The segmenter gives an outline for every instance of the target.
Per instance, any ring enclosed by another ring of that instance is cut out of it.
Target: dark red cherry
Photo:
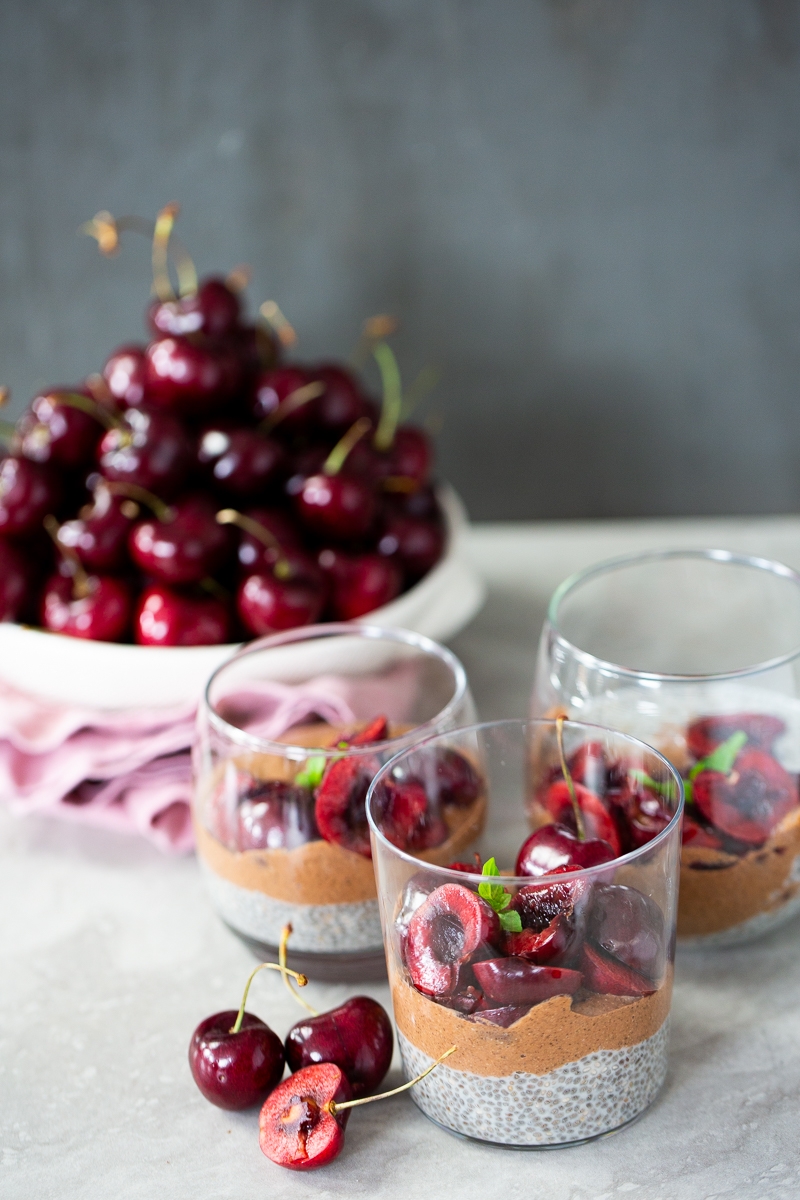
[[[382,833],[394,845],[401,849],[417,851],[432,848],[443,843],[449,835],[448,826],[438,814],[431,811],[425,787],[419,780],[413,779],[396,780],[388,779],[381,784],[375,801]]]
[[[384,504],[388,511],[401,515],[443,523],[443,514],[432,485],[420,486],[411,491],[402,490],[385,494],[383,498]]]
[[[110,481],[131,483],[144,488],[167,501],[173,498],[182,486],[192,463],[192,446],[186,433],[178,421],[167,413],[148,412],[130,408],[124,415],[121,428],[109,430],[104,436],[99,447],[99,463],[103,476]]]
[[[216,597],[183,594],[164,584],[154,584],[144,589],[137,602],[133,624],[135,641],[141,645],[182,646],[224,644],[230,638],[230,617],[225,603]]]
[[[703,770],[693,779],[692,792],[694,801],[705,820],[728,836],[750,845],[761,845],[798,803],[797,778],[789,775],[781,765],[765,751],[746,747],[736,758],[733,770],[727,775],[717,771]]]
[[[315,402],[314,417],[320,428],[333,435],[345,433],[359,417],[372,415],[371,407],[363,395],[357,379],[350,371],[338,364],[323,364],[310,371],[310,378],[321,381],[325,386],[325,390]]]
[[[281,560],[288,564],[291,574],[286,578],[280,578],[276,570],[257,571],[244,576],[237,590],[236,607],[243,624],[252,634],[259,636],[314,623],[321,616],[326,597],[324,589],[319,582],[299,573],[295,575],[291,551]]]
[[[237,806],[237,830],[236,843],[240,851],[272,849],[293,849],[319,838],[314,815],[314,797],[310,788],[279,780],[263,781],[250,789]]]
[[[239,1032],[231,1032],[239,1014],[233,1010],[217,1013],[201,1022],[194,1031],[189,1048],[189,1063],[194,1080],[204,1097],[219,1107],[234,1111],[246,1109],[259,1103],[278,1085],[284,1070],[284,1048],[277,1035],[255,1015],[245,1012]]]
[[[295,1170],[313,1169],[331,1162],[341,1151],[344,1144],[344,1131],[351,1109],[345,1109],[330,1113],[329,1102],[340,1103],[351,1098],[352,1092],[346,1076],[339,1067],[331,1063],[319,1063],[304,1068],[285,1080],[266,1098],[259,1117],[259,1142],[262,1152],[276,1164]]]
[[[467,807],[479,797],[483,789],[483,782],[480,775],[472,764],[465,756],[450,748],[444,748],[435,750],[435,778],[438,797],[441,804]]]
[[[229,288],[223,279],[212,277],[203,281],[196,293],[169,301],[155,301],[148,307],[147,320],[152,331],[158,338],[167,335],[182,336],[201,333],[213,338],[221,338],[233,333],[239,323],[241,308],[237,294]]]
[[[20,549],[4,538],[0,538],[0,621],[17,621],[26,609],[32,597],[33,571]]]
[[[479,949],[496,945],[501,934],[497,914],[474,892],[458,884],[445,884],[436,889],[423,901],[409,921],[404,942],[405,961],[412,983],[421,993],[435,997],[449,995],[458,989],[460,969]]]
[[[127,559],[127,540],[131,529],[139,513],[138,505],[123,496],[114,495],[101,483],[95,490],[92,503],[84,507],[77,517],[62,523],[58,531],[58,541],[61,546],[76,553],[83,564],[93,570],[104,571],[122,568]]]
[[[615,856],[613,849],[607,842],[597,839],[579,840],[576,833],[565,826],[551,824],[540,828],[530,835],[522,845],[517,858],[515,872],[517,876],[537,876],[549,874],[559,867],[579,870],[612,861]]]
[[[749,745],[770,752],[775,741],[786,732],[786,724],[780,718],[766,714],[739,713],[728,715],[718,715],[701,718],[692,722],[688,727],[686,737],[688,748],[693,757],[699,760],[708,756],[717,746],[726,741],[734,734],[740,731],[746,733]]]
[[[333,615],[338,620],[354,620],[389,603],[399,595],[402,585],[402,575],[398,565],[380,555],[368,554],[340,555],[337,562],[337,569],[331,573],[332,582],[331,607]]]
[[[61,490],[58,477],[50,466],[34,462],[18,456],[8,456],[0,462],[0,534],[16,535],[29,534],[40,527],[44,516],[56,509],[60,500]]]
[[[107,575],[89,575],[87,582],[89,590],[87,595],[76,595],[74,580],[58,573],[46,583],[41,600],[41,622],[48,630],[79,638],[111,642],[119,640],[128,630],[131,608],[130,592],[124,581]]]
[[[333,1063],[341,1069],[349,1081],[354,1098],[374,1092],[385,1076],[391,1063],[394,1042],[391,1022],[380,1004],[367,996],[355,996],[335,1009],[303,1019],[290,1029],[285,1040],[285,1057],[290,1070],[294,1072],[316,1063]]]
[[[316,401],[312,399],[297,407],[282,408],[286,400],[315,379],[303,368],[287,365],[262,372],[257,378],[254,386],[251,409],[256,418],[274,428],[276,436],[280,438],[290,438],[307,431],[314,422]]]
[[[603,744],[591,741],[582,744],[569,759],[568,765],[571,776],[574,782],[579,783],[599,797],[604,797],[606,789],[608,765]]]
[[[627,777],[623,786],[609,790],[607,798],[616,810],[628,849],[635,849],[649,842],[668,825],[673,815],[658,795]]]
[[[221,408],[232,399],[242,383],[242,369],[240,361],[233,349],[225,343],[211,345],[193,342],[181,337],[166,337],[147,346],[145,358],[145,381],[149,400],[154,406],[189,416]]]
[[[334,761],[328,766],[316,793],[315,813],[317,825],[322,837],[364,857],[371,857],[370,837],[365,808],[366,795],[370,784],[380,765],[379,760],[371,756],[355,755]]]
[[[21,453],[34,461],[72,470],[93,463],[98,444],[105,428],[96,417],[68,402],[72,396],[81,396],[90,404],[96,403],[88,391],[80,388],[68,389],[55,389],[41,394],[34,399],[29,410],[20,420],[17,431]]]
[[[581,961],[581,970],[585,987],[599,994],[623,995],[636,997],[649,995],[657,990],[652,981],[638,972],[586,942],[584,946]]]
[[[356,539],[366,536],[374,525],[378,510],[377,499],[374,489],[362,479],[345,473],[328,475],[323,472],[307,478],[296,498],[297,512],[303,523],[312,531],[322,536],[344,541]]]
[[[262,540],[246,530],[240,530],[237,556],[240,567],[247,572],[266,567],[271,571],[282,556],[288,557],[291,565],[294,552],[302,556],[304,569],[300,570],[297,563],[297,573],[321,580],[321,573],[311,557],[300,549],[300,533],[291,518],[279,509],[247,507],[244,515],[267,530],[274,538],[277,544],[269,546]]]
[[[384,530],[378,544],[379,554],[399,560],[409,580],[415,581],[425,575],[442,557],[445,541],[444,531],[438,522],[402,515],[390,515],[385,521]]]
[[[143,571],[168,584],[185,584],[199,581],[205,577],[213,575],[228,555],[231,545],[228,530],[217,522],[215,505],[204,495],[195,494],[183,498],[172,505],[167,519],[149,518],[134,526],[129,539],[129,549],[132,558]]]
[[[577,948],[579,939],[579,918],[590,886],[582,879],[565,882],[529,885],[521,888],[511,901],[510,909],[520,915],[522,931],[505,933],[505,948],[508,953],[536,963],[569,962]],[[564,867],[555,869],[554,874],[567,873]]]
[[[722,849],[723,845],[722,838],[712,830],[694,820],[684,812],[682,827],[682,845],[697,848]]]
[[[519,958],[509,957],[484,960],[473,964],[472,969],[487,998],[496,1006],[535,1004],[557,995],[572,995],[581,987],[582,977],[580,972],[566,968],[538,965]]]
[[[654,900],[634,887],[616,884],[596,884],[592,891],[589,913],[586,926],[586,935],[603,952],[650,979],[658,980],[663,973],[665,962],[666,933],[663,913]]]
[[[106,361],[103,368],[102,375],[112,396],[124,407],[139,407],[146,401],[145,372],[145,347],[136,343],[119,347]]]
[[[433,448],[429,437],[422,429],[411,425],[402,425],[396,431],[393,443],[387,454],[386,473],[390,476],[413,480],[418,487],[426,485],[430,476],[433,460]]]
[[[293,500],[300,495],[307,479],[320,473],[329,453],[329,448],[315,445],[306,448],[292,455],[284,488],[285,495]]]
[[[605,841],[611,846],[614,858],[622,854],[622,843],[614,820],[604,803],[597,795],[579,783],[574,783],[577,801],[583,815],[586,837],[593,840]],[[551,784],[540,799],[543,806],[555,822],[576,832],[576,824],[572,806],[570,790],[566,781],[562,779]]]
[[[258,496],[280,480],[286,460],[286,453],[278,442],[250,428],[225,427],[218,423],[203,430],[200,435],[198,449],[198,461],[211,482],[223,493],[237,498]]]

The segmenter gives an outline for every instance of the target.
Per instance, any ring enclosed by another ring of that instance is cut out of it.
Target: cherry
[[[554,824],[541,827],[529,836],[520,848],[514,872],[518,876],[536,876],[550,874],[556,869],[566,867],[572,870],[579,870],[612,861],[615,856],[613,849],[606,841],[595,839],[580,840],[572,830],[565,826]]]
[[[568,960],[576,948],[579,930],[576,910],[582,903],[588,891],[588,886],[583,880],[546,884],[527,885],[521,888],[511,901],[510,910],[519,914],[523,930],[505,933],[505,948],[508,953],[536,963],[563,962]],[[567,873],[567,869],[561,866],[552,873]]]
[[[500,930],[498,917],[488,904],[475,893],[460,884],[445,884],[432,891],[409,920],[404,943],[405,962],[412,982],[421,993],[435,997],[450,995],[458,989],[460,969],[479,949],[498,944]]]
[[[697,719],[688,726],[686,738],[689,751],[698,760],[707,757],[717,746],[726,741],[735,733],[741,731],[747,734],[747,744],[763,750],[770,751],[775,741],[786,732],[786,724],[779,718],[765,714],[739,713],[730,715],[717,715]]]
[[[111,394],[118,402],[126,407],[140,407],[146,400],[145,371],[145,347],[137,344],[122,345],[110,355],[103,366],[102,375]]]
[[[574,753],[569,760],[568,767],[572,779],[600,797],[605,795],[607,784],[608,765],[603,745],[598,742],[589,741],[581,745]]]
[[[588,943],[584,944],[581,964],[584,986],[600,994],[607,994],[639,997],[649,995],[657,990],[653,983],[638,972],[599,950]]]
[[[393,1050],[393,1034],[390,1020],[380,1004],[366,996],[355,996],[333,1010],[304,1018],[291,1028],[285,1040],[285,1057],[290,1070],[295,1072],[314,1063],[333,1063],[341,1069],[349,1081],[354,1098],[376,1090],[390,1067]]]
[[[296,503],[296,498],[300,495],[307,479],[320,473],[324,464],[328,457],[329,451],[322,446],[312,445],[294,454],[290,462],[289,472],[284,488],[286,496]]]
[[[265,1101],[259,1117],[259,1142],[262,1152],[276,1164],[296,1170],[313,1169],[332,1161],[340,1152],[344,1143],[344,1130],[351,1111],[347,1108],[340,1111],[331,1107],[351,1099],[352,1090],[343,1071],[333,1063],[319,1063],[304,1068],[280,1084]]]
[[[392,444],[387,454],[386,473],[389,477],[411,480],[417,487],[426,485],[430,476],[433,459],[433,451],[429,437],[422,429],[409,425],[397,427]]]
[[[300,554],[306,567],[304,573],[321,578],[314,570],[313,559],[299,550],[299,534],[297,528],[288,516],[278,509],[256,508],[247,508],[244,514],[249,520],[259,525],[270,534],[275,542],[265,544],[264,540],[245,528],[242,532],[237,551],[237,555],[240,566],[247,571],[266,566],[271,570],[283,555],[292,566],[294,551]]]
[[[274,849],[294,849],[320,837],[315,823],[313,794],[309,788],[278,780],[271,780],[257,784],[240,800],[237,810],[237,844],[240,851]]]
[[[621,841],[614,820],[601,799],[593,792],[579,783],[575,783],[574,787],[578,805],[581,811],[586,829],[587,838],[605,841],[612,848],[614,858],[622,853]],[[562,779],[550,784],[540,801],[555,823],[574,831],[577,829],[570,791],[567,781]]]
[[[387,516],[384,526],[384,531],[378,543],[379,554],[398,559],[410,581],[416,581],[428,572],[442,557],[445,540],[444,532],[438,523],[426,519],[399,514]]]
[[[112,481],[131,483],[169,499],[176,495],[187,475],[192,462],[192,451],[188,436],[178,421],[168,414],[128,409],[122,419],[121,428],[110,429],[104,436],[99,446],[99,462],[103,477]]]
[[[255,382],[251,407],[253,414],[280,437],[292,437],[304,432],[313,424],[315,413],[314,396],[306,389],[315,380],[304,369],[294,366],[286,366],[262,372]],[[303,403],[298,403],[293,399],[308,396]]]
[[[307,477],[297,497],[297,513],[308,528],[320,535],[346,541],[366,536],[373,526],[377,513],[377,499],[373,488],[361,478],[345,474],[330,475],[325,472]]]
[[[113,420],[108,414],[91,396],[90,392],[77,389],[55,389],[34,398],[29,411],[22,418],[18,426],[18,437],[21,450],[25,457],[41,463],[48,462],[66,469],[76,469],[92,462],[103,431]]]
[[[330,572],[333,583],[331,599],[331,607],[334,618],[343,621],[354,620],[387,604],[398,596],[402,587],[402,574],[397,564],[379,555],[366,553],[357,555],[338,555],[336,569]],[[320,556],[321,563],[327,551],[323,551]]]
[[[336,760],[329,764],[317,790],[315,810],[317,825],[323,838],[367,858],[371,857],[370,837],[365,808],[366,795],[370,784],[381,763],[375,756],[356,755]]]
[[[442,819],[430,811],[426,789],[419,780],[411,779],[400,781],[387,779],[381,785],[375,800],[382,833],[393,844],[403,850],[421,850],[431,848],[444,842],[448,836],[448,827]]]
[[[211,346],[192,342],[183,337],[166,337],[150,344],[145,351],[145,384],[150,402],[157,407],[188,415],[221,407],[232,399],[242,382],[242,366],[234,350],[225,344]]]
[[[15,456],[8,456],[0,462],[0,534],[20,535],[30,533],[39,527],[44,516],[58,506],[61,491],[57,475],[49,466],[33,462],[26,458]]]
[[[237,295],[221,278],[211,277],[202,282],[197,292],[173,300],[155,301],[150,305],[147,315],[148,324],[156,336],[172,335],[177,336],[201,333],[214,338],[223,337],[230,334],[237,328],[241,313],[241,305]]]
[[[223,493],[238,497],[257,496],[279,479],[286,459],[285,452],[278,442],[250,428],[226,428],[218,424],[205,428],[199,437],[198,460],[211,480]]]
[[[120,579],[104,575],[92,575],[85,577],[84,586],[78,586],[75,580],[57,573],[46,583],[41,600],[41,622],[48,630],[80,638],[104,641],[117,641],[126,631],[130,620],[131,600],[127,585]]]
[[[475,1021],[486,1021],[505,1028],[509,1027],[530,1011],[530,1004],[520,1006],[506,1006],[498,1008],[485,1008],[473,1013],[468,1019]]]
[[[228,610],[223,601],[213,596],[197,596],[182,594],[163,584],[154,584],[144,589],[139,598],[134,615],[134,640],[140,645],[184,646],[222,644],[230,637],[230,620]]]
[[[384,497],[384,504],[389,511],[396,514],[442,523],[442,513],[433,487],[427,485],[422,487],[417,487],[410,491],[404,489],[394,492],[388,492]],[[388,485],[384,481],[384,489]]]
[[[497,1006],[535,1004],[557,995],[574,994],[582,984],[581,972],[565,968],[537,965],[520,958],[509,957],[484,960],[474,963],[472,969],[486,996]]]
[[[170,509],[160,508],[161,516],[141,521],[133,528],[129,540],[130,555],[140,568],[161,581],[171,584],[182,584],[195,582],[213,574],[226,558],[230,547],[228,532],[216,520],[215,507],[205,495],[194,494],[177,501]]]
[[[596,884],[592,892],[591,905],[585,933],[600,950],[649,979],[658,979],[663,972],[666,937],[663,913],[653,899],[633,887],[615,884]]]
[[[32,586],[32,572],[28,562],[19,549],[4,538],[0,538],[0,621],[17,621],[30,603]]]
[[[468,807],[479,797],[483,789],[483,780],[473,765],[465,756],[450,748],[445,747],[435,750],[435,778],[439,801],[443,804],[461,807]]]
[[[239,585],[236,597],[236,606],[241,620],[250,633],[259,636],[314,623],[319,619],[325,604],[325,593],[318,583],[293,572],[286,578],[280,578],[273,572],[255,572],[246,576]]]
[[[59,544],[69,550],[73,550],[84,565],[94,570],[113,570],[124,566],[127,554],[127,540],[134,521],[139,516],[139,507],[135,502],[123,495],[116,495],[101,483],[95,490],[92,504],[84,507],[77,517],[62,523],[57,534]]]
[[[709,769],[701,770],[692,781],[693,799],[705,820],[725,834],[749,845],[759,845],[766,841],[777,825],[798,803],[797,779],[789,775],[781,765],[764,750],[746,748],[737,755],[733,769],[728,775]]]
[[[628,777],[621,788],[609,790],[608,798],[614,806],[620,817],[620,825],[628,843],[628,849],[634,849],[646,844],[650,841],[668,825],[672,817],[672,813],[664,804],[660,797],[645,787],[630,781]]]
[[[342,366],[335,364],[324,364],[314,369],[312,373],[314,379],[320,380],[324,386],[324,390],[316,402],[314,416],[319,426],[327,432],[342,433],[352,426],[355,421],[364,416],[372,416],[372,410],[362,393],[358,382],[352,373]]]
[[[682,844],[698,848],[720,849],[724,846],[721,837],[712,830],[707,828],[691,818],[684,813],[682,827]]]

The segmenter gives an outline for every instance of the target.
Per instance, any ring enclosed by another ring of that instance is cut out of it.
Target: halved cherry
[[[436,997],[452,994],[457,990],[460,968],[481,946],[497,944],[500,930],[497,915],[477,894],[459,884],[445,884],[434,890],[420,906],[409,921],[405,941],[405,961],[412,983],[421,993]]]
[[[596,839],[607,842],[616,858],[622,853],[622,845],[616,825],[608,809],[598,795],[577,782],[574,786],[578,804],[583,815],[587,839]],[[556,823],[566,826],[571,830],[576,831],[576,825],[568,783],[563,779],[550,784],[540,802]]]
[[[655,986],[648,978],[586,942],[583,949],[581,964],[584,986],[599,994],[605,994],[631,996],[644,996],[652,994],[657,990]]]
[[[582,977],[579,971],[531,963],[521,958],[507,957],[486,960],[474,963],[472,969],[487,998],[497,1006],[535,1004],[557,995],[573,994],[581,987]]]
[[[343,739],[349,746],[365,746],[385,740],[388,736],[389,730],[388,718],[383,715],[379,715],[369,722],[367,726],[349,738]]]
[[[722,849],[722,840],[714,831],[705,827],[689,817],[684,813],[682,828],[682,845],[698,848]]]
[[[599,883],[592,890],[591,904],[586,927],[586,936],[602,951],[617,961],[651,979],[658,979],[663,972],[666,935],[663,913],[655,901],[637,889],[626,885]]]
[[[350,1112],[349,1108],[331,1113],[329,1104],[350,1100],[353,1091],[343,1071],[333,1063],[319,1063],[301,1069],[283,1082],[266,1098],[259,1117],[259,1142],[262,1152],[276,1164],[296,1170],[312,1169],[321,1166],[335,1158],[344,1146],[344,1131]]]
[[[770,751],[776,739],[786,732],[786,724],[778,717],[766,714],[739,713],[726,715],[720,714],[697,719],[688,726],[686,737],[688,749],[695,759],[701,760],[706,757],[719,745],[726,741],[735,733],[741,731],[747,734],[748,745]]]
[[[371,756],[353,756],[336,760],[329,765],[316,791],[315,815],[318,828],[323,838],[370,859],[371,850],[365,803],[367,792],[372,779],[381,766],[378,759]]]
[[[436,751],[435,779],[440,803],[466,807],[475,801],[480,794],[483,786],[482,779],[473,765],[465,756],[450,748],[445,747]]]
[[[732,771],[727,775],[717,771],[703,770],[694,778],[692,790],[694,800],[702,816],[718,830],[744,843],[758,845],[766,841],[777,825],[798,803],[797,780],[764,750],[745,748],[737,757]]]
[[[505,946],[507,953],[538,963],[548,963],[557,959],[563,963],[575,953],[579,936],[576,906],[582,902],[589,889],[584,880],[575,880],[570,883],[538,884],[522,887],[511,901],[510,910],[520,914],[522,931],[505,933]],[[554,873],[568,874],[569,868],[555,868]]]
[[[530,1011],[530,1005],[520,1005],[480,1009],[467,1018],[474,1021],[485,1021],[505,1028],[509,1027]]]
[[[668,825],[673,815],[658,795],[646,788],[627,778],[621,788],[610,791],[607,798],[616,810],[627,849],[635,849],[649,842]]]

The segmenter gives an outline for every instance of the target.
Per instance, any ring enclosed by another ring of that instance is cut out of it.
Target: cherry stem
[[[288,578],[291,573],[291,567],[283,549],[278,540],[271,531],[259,522],[231,508],[227,508],[216,512],[216,522],[222,525],[235,525],[259,540],[268,548],[276,551],[279,556],[273,568],[273,572],[277,578],[282,579]]]
[[[279,946],[279,962],[285,986],[294,999],[303,1007],[314,1016],[318,1016],[319,1012],[306,1002],[293,988],[288,975],[293,974],[286,965],[287,957],[287,944],[293,928],[291,924],[283,926]]]
[[[270,300],[262,303],[259,309],[259,313],[276,334],[282,346],[288,348],[294,345],[298,339],[296,332],[275,301]]]
[[[396,318],[388,314],[378,314],[365,320],[362,327],[362,333],[350,359],[351,364],[357,369],[361,369],[365,364],[375,343],[383,340],[397,331],[399,323]]]
[[[338,474],[351,451],[357,443],[372,427],[372,421],[367,417],[361,417],[351,426],[330,452],[322,468],[323,473],[328,476],[334,476]]]
[[[402,387],[399,369],[395,355],[386,342],[380,342],[372,350],[381,373],[383,389],[381,416],[374,439],[374,445],[377,450],[385,452],[389,450],[393,443],[402,408]]]
[[[247,264],[239,264],[230,271],[226,277],[225,282],[227,287],[236,294],[244,292],[251,282],[252,276],[252,268]]]
[[[458,1047],[453,1045],[425,1070],[413,1079],[395,1089],[373,1096],[362,1097],[358,1099],[341,1102],[329,1101],[324,1106],[325,1110],[332,1115],[339,1111],[391,1097],[401,1093],[413,1087],[439,1066],[443,1061],[454,1053]]]
[[[120,429],[124,427],[120,419],[101,406],[97,401],[80,393],[64,392],[48,393],[48,398],[59,404],[79,410],[91,416],[107,429]]]
[[[266,969],[280,971],[284,978],[289,974],[293,975],[300,987],[305,987],[308,981],[306,976],[271,962],[266,962],[255,967],[251,973],[246,983],[242,1000],[235,1022],[229,1032],[234,1035],[240,1031],[245,1011],[246,1002],[252,981],[261,970]]]
[[[70,568],[73,580],[73,599],[84,599],[91,594],[92,588],[89,577],[75,550],[62,544],[58,537],[60,526],[58,521],[54,515],[48,514],[43,519],[43,526],[63,558]]]
[[[321,381],[314,381],[302,386],[287,395],[283,402],[267,417],[261,423],[259,427],[261,433],[268,434],[286,417],[312,400],[323,394],[326,385]]]
[[[175,519],[176,514],[174,509],[157,496],[140,485],[123,481],[104,481],[102,486],[106,487],[108,491],[115,495],[121,495],[147,506],[162,523],[169,524]]]
[[[80,227],[80,232],[92,237],[97,241],[101,253],[108,257],[118,255],[120,248],[120,234],[127,231],[139,233],[149,239],[153,238],[157,223],[150,219],[129,215],[115,219],[108,211],[104,210]],[[168,239],[168,249],[176,265],[181,295],[194,294],[197,290],[197,273],[193,262],[186,249],[177,238],[171,235]],[[169,296],[160,298],[173,299],[175,294],[169,284]]]
[[[0,385],[0,407],[4,407],[9,402],[11,395],[11,391],[9,387],[4,385]]]
[[[438,369],[429,365],[422,369],[407,390],[402,405],[401,418],[405,420],[424,398],[429,393],[436,387],[441,376]]]
[[[556,720],[556,730],[558,747],[562,771],[569,793],[576,825],[578,841],[586,841],[586,832],[583,814],[578,801],[574,783],[566,759],[563,742],[563,732],[564,716],[558,716]]]

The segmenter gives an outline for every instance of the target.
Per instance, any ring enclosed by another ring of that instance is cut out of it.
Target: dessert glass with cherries
[[[800,575],[782,564],[717,550],[650,553],[604,563],[567,580],[554,594],[541,639],[532,702],[533,715],[567,715],[632,733],[660,750],[683,775],[686,790],[678,926],[682,945],[733,945],[760,936],[800,910]],[[666,819],[645,796],[630,801],[652,823]]]
[[[263,958],[276,958],[283,928],[290,923],[289,964],[311,977],[347,980],[383,977],[385,966],[365,801],[369,784],[383,763],[414,741],[475,719],[474,707],[463,666],[450,651],[427,638],[409,631],[336,623],[291,630],[253,643],[220,667],[210,679],[199,713],[193,756],[194,778],[193,812],[198,858],[213,902],[223,920]],[[410,849],[434,861],[451,861],[482,824],[482,800],[459,789],[458,762],[454,762],[453,800],[434,811],[422,802],[395,814],[397,837]]]
[[[426,1115],[451,1132],[503,1146],[542,1148],[579,1143],[616,1130],[640,1115],[656,1096],[665,1078],[675,932],[683,791],[680,776],[659,752],[621,733],[562,720],[491,722],[431,737],[396,756],[374,777],[367,803],[396,1028],[406,1077],[413,1078],[454,1045],[455,1051],[412,1090],[413,1099]],[[397,838],[392,816],[402,796],[408,806],[416,794],[433,810],[448,803],[452,775],[445,766],[452,755],[469,768],[470,788],[485,803],[485,823],[462,853],[445,865],[424,860]],[[643,787],[667,818],[657,829],[618,823],[606,805],[588,797],[600,774],[623,809],[626,797]]]

